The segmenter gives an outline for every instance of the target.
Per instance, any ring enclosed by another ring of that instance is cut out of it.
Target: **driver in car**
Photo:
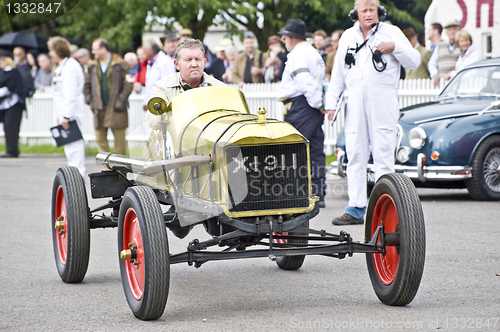
[[[193,88],[197,88],[209,86],[225,86],[224,83],[205,73],[204,70],[207,60],[204,56],[205,50],[201,41],[193,39],[185,39],[179,43],[174,53],[174,64],[178,72],[170,74],[156,82],[153,86],[150,98],[155,97],[160,97],[166,101],[167,105],[171,102],[173,98],[183,92]],[[153,130],[143,151],[142,157],[146,159],[153,160],[162,159],[162,153],[156,146],[163,146],[162,141],[162,135],[160,122],[162,117],[146,111],[146,122]]]
[[[160,97],[166,101],[167,105],[171,102],[173,98],[187,90],[195,88],[200,88],[208,86],[225,86],[224,83],[206,74],[204,70],[207,61],[205,57],[205,50],[202,44],[199,40],[191,39],[185,39],[179,43],[174,53],[174,64],[178,72],[170,74],[156,82],[153,86],[150,98],[155,97]],[[153,130],[143,151],[142,157],[149,160],[155,160],[162,159],[163,135],[161,128],[161,116],[146,112],[146,122]],[[192,226],[181,227],[178,218],[168,226],[175,235],[180,238],[184,238],[191,230]],[[166,181],[162,174],[156,178],[159,181]],[[172,206],[168,212],[174,212],[176,207]],[[167,144],[171,143],[168,139]]]
[[[207,60],[204,56],[205,50],[201,41],[193,39],[185,39],[179,43],[174,53],[174,64],[178,72],[169,75],[156,82],[153,86],[150,98],[155,97],[160,97],[165,100],[168,105],[175,96],[189,89],[210,86],[225,86],[224,83],[205,73],[204,70]],[[155,130],[161,130],[160,123],[161,117],[146,111],[146,121],[151,128]]]

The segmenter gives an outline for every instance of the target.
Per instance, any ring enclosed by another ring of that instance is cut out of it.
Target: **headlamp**
[[[408,141],[410,146],[415,149],[419,149],[423,147],[425,144],[427,136],[426,135],[425,130],[420,127],[416,127],[412,129],[411,129],[408,135]]]

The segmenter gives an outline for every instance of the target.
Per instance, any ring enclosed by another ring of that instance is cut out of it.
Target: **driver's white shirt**
[[[304,95],[309,105],[314,108],[319,108],[323,103],[323,85],[329,83],[325,78],[325,64],[318,52],[309,42],[304,41],[297,44],[291,52],[287,56],[287,60],[283,74],[280,89],[278,96],[281,99],[292,98]]]

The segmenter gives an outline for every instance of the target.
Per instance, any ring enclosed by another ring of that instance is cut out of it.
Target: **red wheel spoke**
[[[59,221],[60,222],[64,222],[64,229],[59,229],[56,236],[58,252],[60,260],[62,265],[66,264],[68,245],[67,232],[68,234],[67,225],[67,221],[66,204],[63,191],[62,186],[59,186],[57,190],[56,199],[55,214],[57,218],[54,222],[54,224]]]
[[[135,299],[139,301],[142,297],[144,289],[145,275],[145,268],[144,255],[138,255],[138,258],[124,261],[125,267],[130,289]],[[123,239],[124,249],[136,249],[142,251],[144,250],[143,246],[141,230],[140,227],[135,210],[129,207],[125,215],[123,227]]]
[[[374,234],[378,226],[383,224],[384,228],[384,232],[395,232],[399,221],[395,204],[392,198],[389,195],[385,194],[380,196],[377,202],[373,213],[371,234]],[[399,263],[399,255],[395,246],[386,246],[386,255],[378,254],[373,254],[374,265],[378,276],[383,284],[388,285],[392,283],[396,275]],[[378,241],[380,241],[380,237],[379,235]]]

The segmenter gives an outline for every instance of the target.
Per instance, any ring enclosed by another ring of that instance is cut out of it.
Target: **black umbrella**
[[[41,52],[48,52],[47,44],[48,38],[31,32],[11,32],[4,35],[0,37],[0,48],[11,50],[18,46],[23,46],[26,50],[31,49],[35,49]]]

